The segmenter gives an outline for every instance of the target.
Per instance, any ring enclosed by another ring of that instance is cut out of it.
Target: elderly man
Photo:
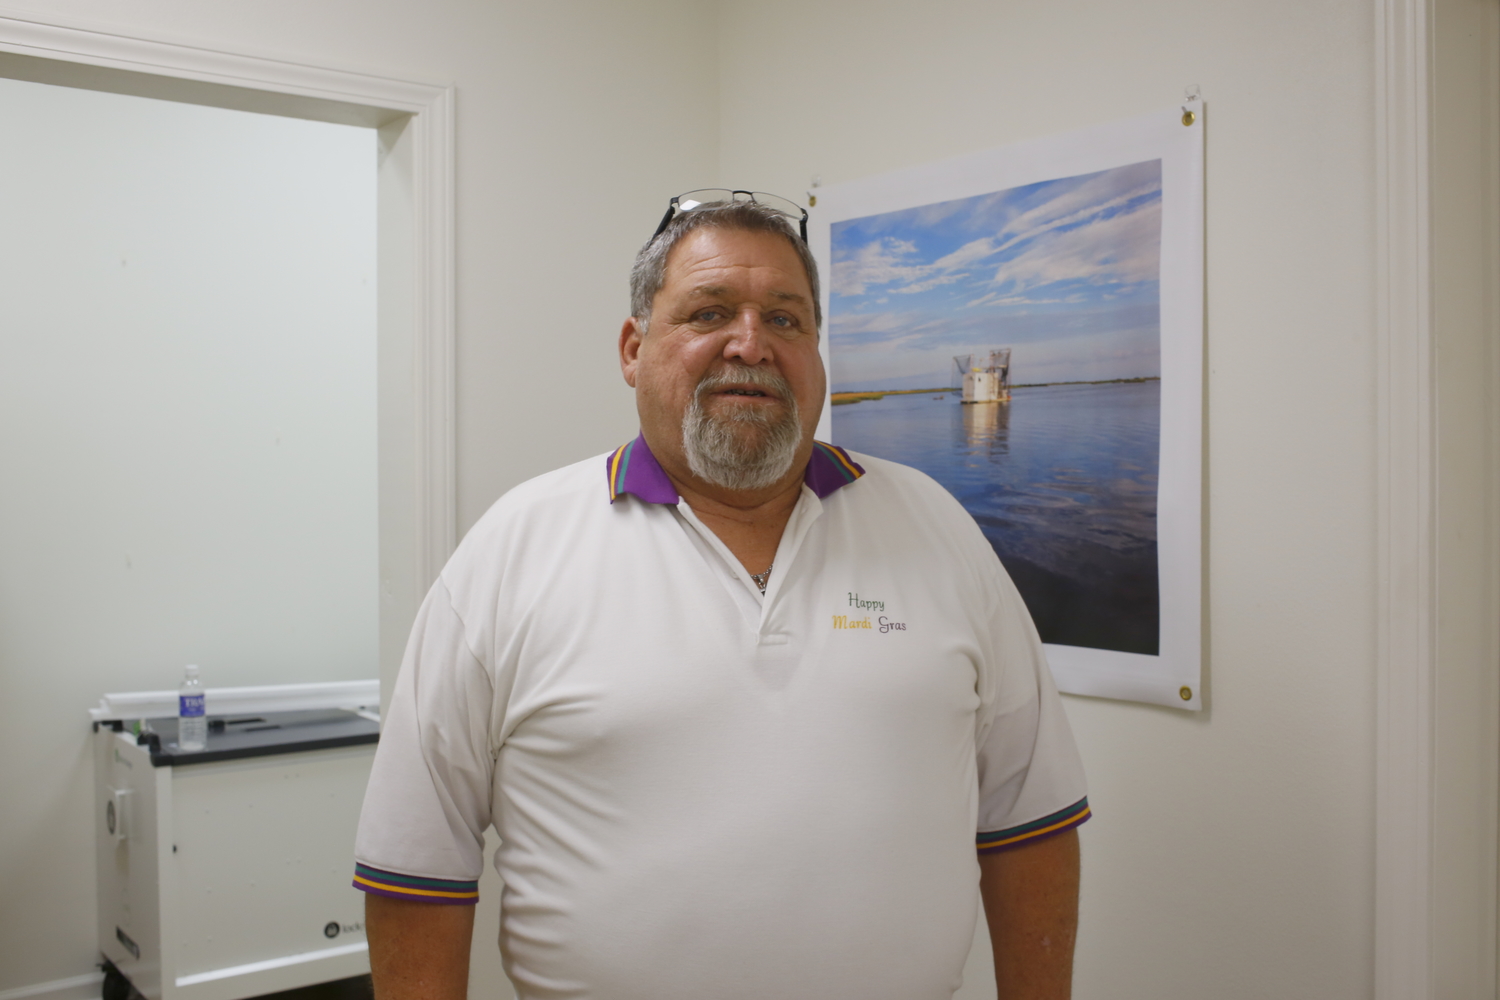
[[[976,525],[944,490],[919,472],[813,440],[825,395],[817,273],[805,243],[805,212],[766,196],[727,192],[677,200],[632,270],[632,313],[618,339],[622,373],[636,393],[641,435],[613,453],[536,478],[504,495],[467,535],[422,606],[392,700],[361,821],[355,884],[366,892],[372,968],[379,1000],[463,999],[484,832],[493,823],[502,841],[494,861],[504,880],[500,945],[508,972],[522,1000],[940,999],[957,990],[982,893],[1003,998],[1068,996],[1079,876],[1075,826],[1088,816],[1082,769],[1026,609]]]

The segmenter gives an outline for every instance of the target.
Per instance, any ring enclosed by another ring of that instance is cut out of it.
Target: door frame
[[[1438,0],[1375,0],[1377,448],[1377,695],[1373,976],[1376,1000],[1496,996],[1498,815],[1500,808],[1500,638],[1500,367],[1494,282],[1500,221],[1496,48],[1500,35],[1494,5]]]

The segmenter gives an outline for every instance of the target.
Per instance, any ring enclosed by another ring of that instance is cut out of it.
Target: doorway
[[[372,282],[375,329],[372,416],[366,408],[365,431],[374,423],[375,454],[359,461],[375,470],[375,540],[360,559],[373,568],[373,610],[357,595],[348,599],[378,632],[346,661],[365,660],[360,677],[379,670],[388,687],[418,600],[453,544],[452,396],[452,89],[0,17],[0,82],[28,81],[114,95],[157,98],[199,111],[235,109],[305,124],[326,123],[356,126],[370,142],[378,249]],[[56,998],[87,996],[95,954],[91,871],[77,869],[92,852],[72,853],[63,868],[37,862],[75,829],[89,830],[92,810],[73,804],[73,788],[89,781],[85,760],[65,760],[60,779],[43,789],[43,808],[58,813],[45,838],[28,824],[35,844],[5,845],[3,869],[13,885],[28,867],[54,876],[40,896],[15,896],[13,905],[0,908],[0,992],[19,987],[28,996]],[[30,662],[5,667],[10,721],[32,708],[43,665]],[[175,414],[154,398],[156,424],[191,440],[196,406],[179,405]],[[204,620],[216,588],[204,586],[172,610],[178,622]],[[182,557],[189,565],[209,566],[212,554],[197,542]],[[352,519],[346,537],[368,536],[369,506]],[[111,476],[88,487],[125,507],[128,496],[111,492]],[[128,457],[119,432],[102,447],[119,464]],[[86,741],[82,707],[61,727]],[[119,396],[103,376],[110,367],[95,356],[96,384]],[[62,511],[51,512],[77,530],[98,528]],[[39,533],[38,547],[67,546],[71,539]],[[224,461],[212,478],[221,490],[233,467]],[[121,551],[116,574],[132,573],[138,566]],[[303,554],[330,540],[305,537]],[[220,367],[231,368],[244,357],[219,356]],[[146,261],[126,254],[122,271]],[[264,564],[278,561],[270,548],[258,554]],[[58,582],[34,577],[28,584],[38,588]],[[120,428],[85,427],[106,437]],[[116,615],[135,628],[141,615]],[[88,629],[87,616],[79,616],[72,628]],[[121,683],[109,688],[172,685]],[[139,374],[118,366],[121,379]],[[46,766],[38,753],[24,758]]]

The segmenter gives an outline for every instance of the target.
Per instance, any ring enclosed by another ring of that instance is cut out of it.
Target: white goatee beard
[[[715,486],[738,491],[752,491],[770,487],[790,471],[802,434],[797,404],[787,381],[781,375],[768,370],[739,365],[706,375],[699,383],[681,424],[685,456],[692,474]],[[715,390],[731,384],[751,384],[773,391],[786,406],[779,414],[763,413],[759,407],[736,408],[713,416],[704,413],[703,400]]]

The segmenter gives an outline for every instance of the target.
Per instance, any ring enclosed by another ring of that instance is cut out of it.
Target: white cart
[[[138,736],[131,721],[95,719],[99,944],[107,961],[105,1000],[124,1000],[133,989],[148,1000],[234,1000],[364,974],[369,968],[363,922],[363,894],[351,887],[355,830],[378,736],[378,723],[371,713],[332,709],[218,715],[209,691],[210,733],[206,749],[192,754],[176,748],[176,718],[145,719],[147,732]]]

